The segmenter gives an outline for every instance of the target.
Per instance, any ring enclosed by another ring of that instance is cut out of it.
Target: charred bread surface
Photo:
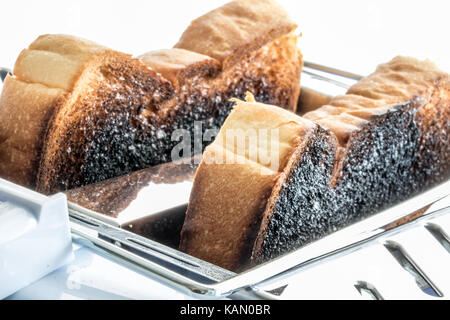
[[[396,57],[391,61],[378,67],[375,72],[349,89],[346,95],[332,99],[329,104],[305,114],[303,118],[291,115],[293,122],[309,121],[311,128],[297,137],[301,143],[292,143],[292,151],[286,154],[279,172],[265,177],[264,182],[259,181],[259,171],[252,170],[256,162],[240,165],[207,163],[208,151],[196,174],[190,201],[181,235],[181,250],[234,271],[239,271],[304,245],[363,218],[423,190],[431,185],[448,179],[450,175],[450,82],[448,74],[439,70],[433,63],[406,57]],[[253,105],[253,102],[239,102],[222,128],[220,136],[227,128],[246,123],[240,119],[247,116],[244,105]],[[279,108],[269,106],[258,110],[267,111],[265,128],[276,125]],[[228,150],[217,141],[205,150]],[[243,129],[255,125],[250,122]]]

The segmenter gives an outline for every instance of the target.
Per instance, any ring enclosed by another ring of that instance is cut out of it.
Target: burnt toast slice
[[[172,134],[179,129],[185,129],[193,138],[195,130],[218,130],[231,109],[230,97],[243,97],[248,89],[262,101],[273,103],[290,110],[295,111],[300,88],[299,80],[303,60],[297,46],[297,36],[292,33],[297,27],[275,1],[243,1],[237,0],[225,5],[197,19],[188,27],[175,48],[150,52],[137,58],[106,48],[89,41],[66,35],[45,35],[40,37],[21,53],[14,68],[14,75],[6,79],[0,102],[0,176],[47,194],[94,183],[173,160],[172,153],[179,140],[173,139]],[[199,153],[211,140],[202,140],[196,148],[192,137],[192,151]],[[190,157],[194,154],[176,154],[177,157]]]
[[[273,106],[263,106],[254,102],[239,102],[224,124],[216,141],[206,148],[203,160],[197,171],[181,236],[180,250],[233,271],[241,271],[249,267],[276,257],[288,251],[298,248],[419,192],[431,185],[448,179],[450,175],[450,79],[448,74],[439,70],[433,63],[405,57],[398,57],[385,64],[379,66],[375,72],[349,89],[346,95],[333,98],[330,103],[301,117],[291,114],[285,120],[283,111]],[[263,134],[252,140],[248,134],[252,128],[267,129],[279,128],[279,168],[269,171],[253,154],[262,147],[265,154],[270,150]],[[240,147],[238,142],[223,144],[228,128],[241,128],[241,141],[248,142]],[[287,124],[296,128],[288,140],[282,132]],[[239,155],[246,161],[220,161],[223,153],[231,154],[230,159],[239,159]],[[249,118],[248,113],[257,114],[262,112],[266,115]],[[256,146],[250,141],[257,141]]]
[[[91,154],[99,147],[96,134],[101,129],[102,121],[107,122],[116,121],[116,115],[120,113],[125,117],[132,113],[137,114],[137,109],[143,105],[151,107],[159,104],[174,93],[169,81],[164,79],[155,72],[128,55],[111,50],[89,41],[66,35],[46,35],[40,37],[18,56],[14,69],[14,75],[6,78],[0,100],[0,175],[15,182],[47,193],[69,187],[71,183],[79,183]],[[137,94],[127,97],[127,104],[121,103],[118,97],[132,92],[134,78],[138,79],[143,89]]]

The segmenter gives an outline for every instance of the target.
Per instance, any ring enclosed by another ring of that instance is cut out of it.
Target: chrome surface
[[[363,76],[353,73],[326,66],[312,62],[308,61],[304,61],[304,67],[316,70],[322,71],[328,73],[326,74],[336,75],[340,77],[352,79],[357,81],[361,79],[362,79]]]
[[[444,205],[441,209],[431,206],[426,212],[424,216],[393,229],[379,233],[368,242],[358,244],[353,250],[347,249],[339,255],[335,255],[332,259],[324,260],[308,268],[300,268],[262,283],[256,286],[260,290],[266,290],[288,284],[286,288],[279,297],[286,299],[354,299],[356,294],[358,299],[450,299],[450,254],[442,244],[432,234],[427,227],[431,225],[446,228],[450,227],[450,195],[434,203],[438,205]],[[358,283],[367,283],[377,294],[375,295],[363,295],[358,287]],[[391,252],[392,248],[400,249],[402,258]],[[409,260],[410,263],[400,262],[401,258]],[[449,187],[448,183],[444,186]]]
[[[202,295],[212,297],[228,296],[244,289],[253,288],[256,294],[264,292],[266,298],[311,298],[315,297],[342,298],[361,298],[356,285],[362,281],[373,286],[384,299],[412,298],[417,299],[431,299],[439,297],[427,294],[416,285],[416,280],[409,271],[405,270],[384,245],[388,241],[400,244],[419,268],[420,273],[426,276],[445,298],[447,293],[448,284],[444,283],[447,275],[442,271],[448,269],[448,251],[429,233],[422,243],[427,249],[419,248],[409,249],[414,243],[414,238],[421,239],[427,230],[424,226],[433,225],[446,229],[450,228],[448,217],[450,213],[449,203],[439,209],[440,204],[449,202],[450,180],[440,185],[404,202],[292,252],[239,274],[234,274],[173,249],[132,234],[124,230],[107,225],[100,221],[72,212],[73,232],[87,239],[95,246],[112,253],[119,259],[126,260],[131,267],[157,274],[174,286],[193,295]],[[422,217],[406,224],[386,231],[383,227],[409,214],[434,203]],[[81,219],[88,230],[98,232],[97,236],[81,232],[78,228]],[[422,262],[427,258],[433,257],[442,263],[442,267],[429,267],[434,264]],[[266,292],[287,285],[281,296],[272,295]],[[169,263],[170,266],[144,258],[142,253]],[[197,276],[186,275],[188,271],[193,272]],[[123,245],[133,247],[134,253]],[[204,281],[207,276],[214,282]],[[132,238],[140,241],[131,242]],[[290,294],[293,289],[296,295]]]

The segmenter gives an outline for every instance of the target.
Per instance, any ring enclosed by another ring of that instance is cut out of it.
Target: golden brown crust
[[[437,68],[435,64],[427,60],[421,61],[411,57],[398,56],[387,63],[380,65],[375,72],[352,86],[345,95],[333,98],[330,103],[315,110],[304,114],[304,117],[332,130],[337,136],[342,146],[346,144],[351,133],[357,130],[374,116],[385,112],[395,105],[410,101],[413,96],[429,96],[439,78],[448,76]]]
[[[142,62],[150,67],[172,82],[175,87],[181,85],[184,79],[193,76],[207,76],[212,77],[217,75],[221,70],[221,66],[220,62],[210,57],[190,51],[182,49],[173,48],[169,49],[148,52],[138,57]]]
[[[185,49],[206,55],[216,59],[223,63],[224,68],[231,65],[240,60],[243,55],[260,47],[278,38],[295,30],[296,25],[289,17],[286,11],[278,4],[274,1],[270,0],[237,0],[229,3],[202,16],[191,22],[190,26],[186,30],[175,47]]]
[[[61,34],[46,34],[38,37],[28,48],[32,50],[40,50],[52,52],[71,57],[75,60],[87,60],[94,54],[100,53],[109,49],[92,41],[71,35]]]
[[[64,91],[60,89],[50,88],[40,84],[29,84],[9,75],[5,81],[0,99],[0,176],[19,184],[29,186],[34,184],[41,151],[41,143],[47,125],[47,121],[51,114],[59,99],[64,95]]]
[[[87,40],[67,35],[59,35],[43,35],[39,37],[30,45],[28,49],[23,50],[16,61],[14,69],[14,75],[25,82],[34,83],[39,83],[52,88],[59,88],[70,91],[84,68],[85,63],[96,54],[101,54],[109,49]]]

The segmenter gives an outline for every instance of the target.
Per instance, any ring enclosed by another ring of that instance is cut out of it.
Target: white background
[[[291,0],[279,0],[298,24],[303,36],[299,45],[307,60],[363,74],[371,72],[377,64],[386,61],[399,54],[433,59],[443,70],[450,71],[450,46],[449,42],[450,20],[450,0],[379,0],[375,1],[359,0],[342,0],[338,1],[322,0],[297,1]],[[169,48],[174,45],[191,20],[226,2],[222,0],[196,1],[166,0],[102,0],[60,1],[44,0],[36,1],[14,0],[0,0],[1,23],[0,36],[0,65],[12,68],[18,53],[39,35],[46,33],[68,33],[92,40],[114,49],[136,55],[155,49]]]

